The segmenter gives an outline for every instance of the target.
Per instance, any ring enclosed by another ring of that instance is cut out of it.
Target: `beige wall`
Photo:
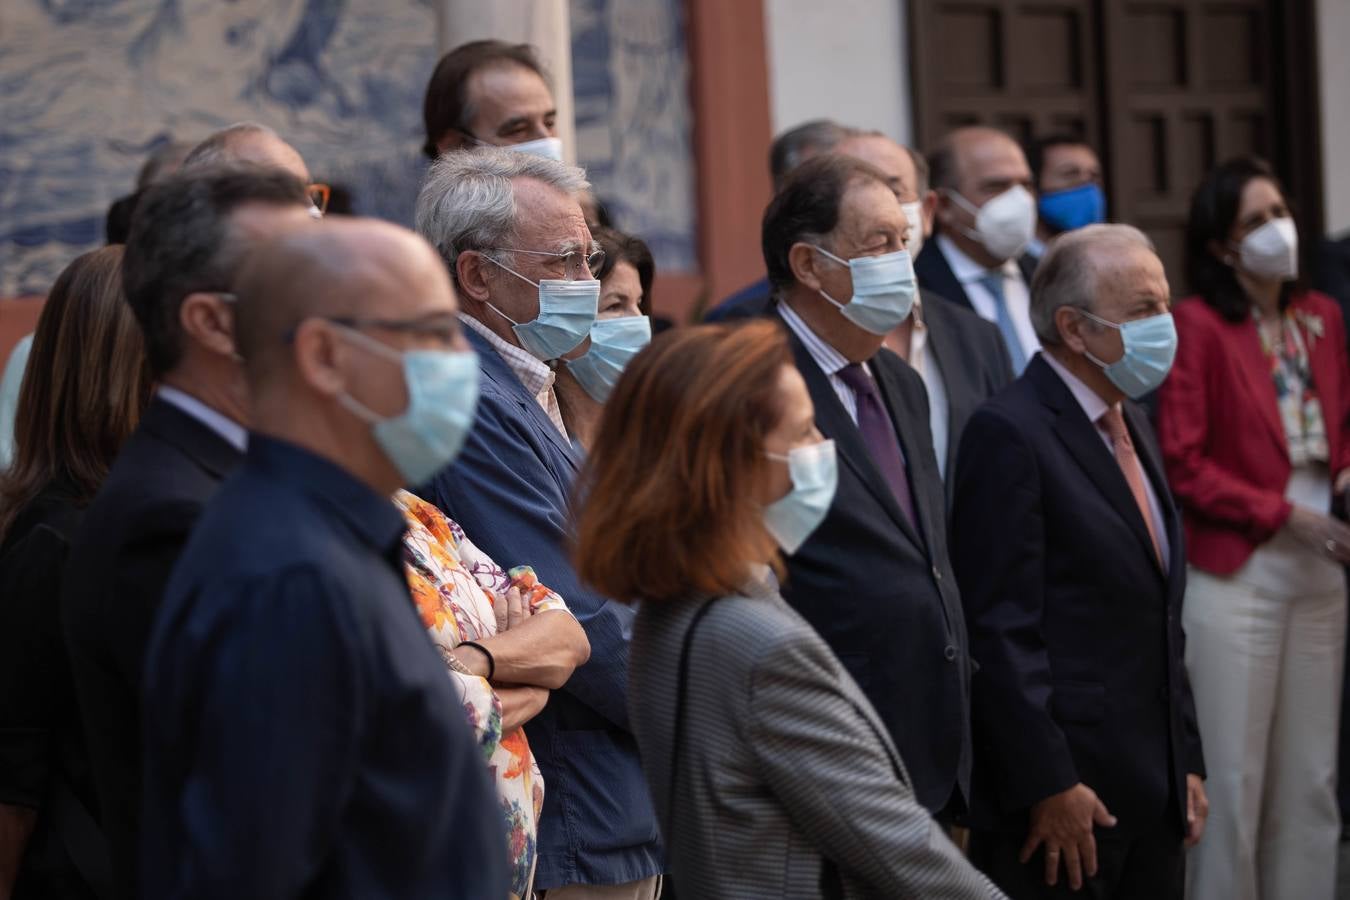
[[[809,119],[831,118],[851,126],[877,129],[906,144],[912,136],[911,95],[905,27],[907,4],[902,0],[834,0],[825,4],[816,0],[764,0],[765,30],[768,49],[773,130],[777,133]]]
[[[1350,232],[1350,57],[1344,50],[1350,43],[1350,0],[1317,0],[1317,21],[1324,193],[1327,234],[1335,236]]]

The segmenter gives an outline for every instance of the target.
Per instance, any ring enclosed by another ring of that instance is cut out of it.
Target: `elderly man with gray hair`
[[[973,414],[961,440],[956,475],[952,554],[969,626],[971,653],[982,665],[971,690],[975,746],[971,858],[1012,898],[1054,897],[1086,885],[1091,898],[1182,898],[1185,848],[1200,839],[1206,818],[1203,758],[1185,659],[1180,607],[1186,580],[1180,516],[1166,483],[1156,439],[1142,409],[1132,402],[1156,388],[1169,371],[1177,346],[1164,270],[1149,239],[1129,225],[1096,225],[1067,234],[1052,245],[1032,282],[1030,312],[1042,349],[1015,383]]]
[[[592,654],[529,724],[530,741],[546,784],[534,887],[552,899],[655,900],[664,865],[653,810],[629,722],[626,700],[628,639],[634,612],[580,583],[567,550],[568,503],[581,458],[569,436],[553,388],[556,366],[587,352],[600,289],[593,275],[600,261],[577,198],[589,185],[582,170],[549,159],[490,147],[445,154],[432,166],[417,202],[416,228],[440,253],[458,293],[466,335],[480,357],[481,392],[475,425],[458,459],[419,491],[471,534],[479,547],[508,570],[529,563],[542,581],[560,593],[587,633]]]

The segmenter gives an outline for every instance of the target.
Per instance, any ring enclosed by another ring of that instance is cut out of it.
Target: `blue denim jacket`
[[[657,875],[665,869],[655,815],[628,720],[626,697],[629,641],[634,614],[631,608],[599,595],[579,581],[566,550],[569,495],[581,458],[502,358],[480,334],[466,328],[466,335],[480,355],[481,393],[475,425],[459,458],[420,493],[461,525],[476,544],[504,568],[532,565],[539,578],[562,596],[587,633],[592,653],[561,691],[554,691],[544,710],[525,727],[545,782],[545,804],[541,815],[535,888],[541,890],[572,884],[620,884]]]

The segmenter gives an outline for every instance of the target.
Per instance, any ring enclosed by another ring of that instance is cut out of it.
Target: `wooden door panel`
[[[1004,128],[1020,140],[1051,133],[1078,133],[1099,150],[1106,170],[1110,218],[1140,226],[1156,241],[1175,291],[1183,291],[1184,230],[1191,193],[1205,173],[1221,160],[1254,152],[1270,159],[1287,181],[1295,200],[1309,210],[1313,233],[1320,231],[1320,167],[1306,164],[1316,156],[1315,106],[1304,86],[1315,74],[1306,59],[1290,61],[1290,51],[1312,28],[1311,0],[911,0],[911,35],[917,130],[922,147],[930,147],[946,130],[979,122]]]

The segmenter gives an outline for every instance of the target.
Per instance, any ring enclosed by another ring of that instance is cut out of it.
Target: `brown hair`
[[[602,593],[621,601],[668,601],[690,596],[733,594],[742,589],[753,561],[772,557],[776,544],[764,526],[757,493],[769,475],[764,440],[781,418],[780,384],[783,368],[792,364],[786,339],[779,326],[763,320],[733,325],[704,325],[673,331],[655,341],[629,363],[604,408],[597,435],[578,485],[574,557],[579,576]]]
[[[14,435],[15,455],[9,468],[0,474],[0,540],[22,509],[55,479],[66,483],[82,506],[97,492],[116,454],[138,422],[149,395],[150,381],[142,334],[121,289],[122,245],[113,245],[79,256],[60,274],[47,299],[37,325],[18,400]]]
[[[647,244],[639,238],[609,227],[592,228],[592,237],[606,255],[599,271],[594,274],[597,280],[604,281],[613,271],[619,262],[627,262],[634,267],[638,275],[641,291],[639,307],[642,314],[650,316],[652,307],[652,290],[655,274],[655,266],[652,254]]]
[[[436,143],[448,132],[458,130],[466,133],[475,112],[468,98],[468,83],[473,73],[490,65],[515,64],[531,70],[547,83],[548,78],[534,47],[528,44],[512,44],[499,40],[477,40],[460,45],[440,59],[430,79],[424,99],[424,122],[427,138],[422,150],[431,159],[437,159],[441,153]]]

